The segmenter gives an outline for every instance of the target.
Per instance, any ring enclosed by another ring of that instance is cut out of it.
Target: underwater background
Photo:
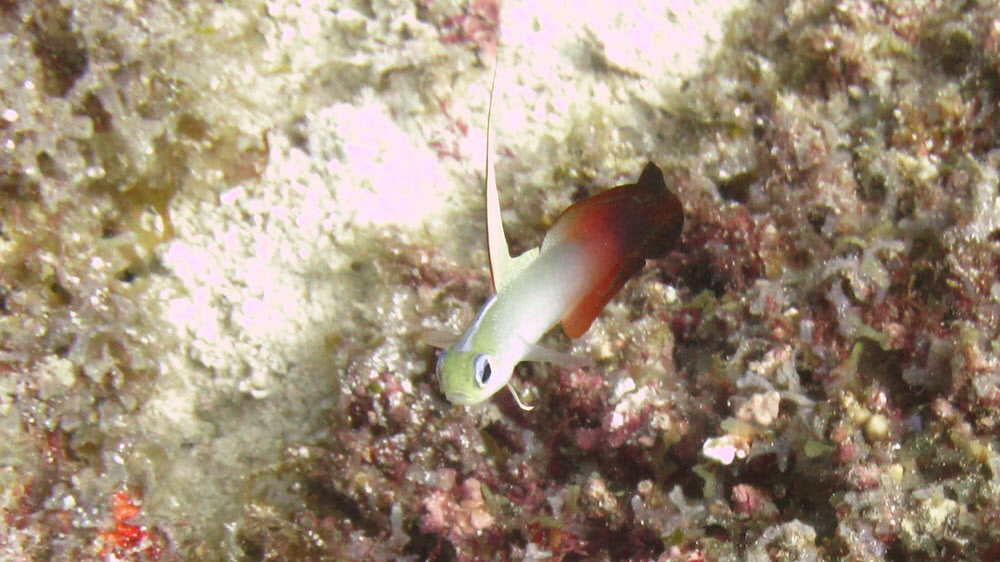
[[[232,2],[0,0],[0,556],[5,560],[985,560],[1000,557],[1000,347],[1000,5],[978,1],[830,0],[651,2],[447,0],[249,1]],[[452,406],[440,394],[428,334],[462,330],[490,294],[483,205],[486,120],[496,66],[493,114],[501,206],[514,250],[531,249],[568,204],[635,178],[648,160],[659,164],[686,209],[686,223],[679,247],[632,279],[579,341],[554,330],[545,345],[594,359],[594,366],[574,370],[534,364],[521,366],[513,378],[534,411],[523,413],[505,391],[479,407]]]

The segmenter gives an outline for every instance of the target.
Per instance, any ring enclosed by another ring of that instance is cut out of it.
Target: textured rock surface
[[[0,3],[0,551],[5,559],[597,559],[757,560],[994,558],[1000,550],[996,406],[1000,403],[1000,191],[1000,7],[966,2],[703,2],[694,8],[607,8],[603,2],[470,2]],[[549,344],[592,356],[597,366],[576,371],[523,366],[515,378],[536,411],[522,413],[505,393],[479,408],[451,407],[438,392],[427,331],[461,329],[488,295],[481,189],[489,83],[499,43],[500,64],[494,110],[502,204],[514,248],[530,248],[568,203],[634,177],[649,158],[664,168],[689,215],[680,248],[632,281],[579,342],[554,333]]]

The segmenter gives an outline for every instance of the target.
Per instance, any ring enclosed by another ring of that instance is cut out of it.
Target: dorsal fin
[[[499,60],[497,60],[493,76],[488,113],[487,130],[486,166],[485,175],[487,239],[491,273],[495,292],[499,292],[520,271],[529,265],[538,256],[538,248],[527,251],[515,258],[511,257],[508,243],[503,228],[495,170],[495,153],[491,127],[493,99]]]

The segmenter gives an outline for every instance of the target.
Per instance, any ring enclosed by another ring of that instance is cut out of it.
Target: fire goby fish
[[[684,220],[683,208],[677,196],[666,187],[661,170],[651,162],[644,167],[636,183],[622,185],[573,204],[562,213],[544,237],[541,246],[512,258],[502,224],[492,151],[488,145],[486,168],[486,210],[488,251],[495,294],[484,305],[474,322],[453,347],[441,353],[436,370],[447,400],[459,404],[474,404],[486,400],[509,383],[515,366],[522,361],[542,361],[577,367],[580,362],[573,356],[544,348],[535,343],[558,323],[570,338],[580,337],[624,284],[644,267],[646,260],[663,257],[674,247],[681,234]],[[529,409],[512,389],[513,397],[522,408]]]

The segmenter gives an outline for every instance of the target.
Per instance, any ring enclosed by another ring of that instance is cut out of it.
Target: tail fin
[[[585,297],[561,319],[561,324],[569,337],[578,337],[584,333],[599,313],[629,279],[641,270],[646,260],[665,256],[676,244],[681,234],[684,218],[682,205],[676,195],[667,189],[662,173],[656,165],[650,162],[645,167],[637,183],[619,186],[577,203],[566,209],[546,235],[542,245],[542,253],[549,246],[565,241],[571,241],[585,247],[594,257],[593,281]]]
[[[671,251],[679,239],[684,223],[683,207],[675,194],[667,189],[662,172],[654,163],[649,162],[644,168],[635,186],[637,192],[641,192],[645,198],[641,204],[649,212],[650,228],[640,244],[638,253],[639,257],[647,259],[661,258]]]
[[[633,258],[652,259],[663,257],[676,245],[682,231],[684,220],[683,208],[677,196],[666,187],[662,171],[650,161],[644,168],[637,182],[616,187],[584,200],[578,202],[566,209],[546,235],[541,249],[566,238],[580,240],[599,238],[605,244],[614,244],[619,250],[621,259]]]

